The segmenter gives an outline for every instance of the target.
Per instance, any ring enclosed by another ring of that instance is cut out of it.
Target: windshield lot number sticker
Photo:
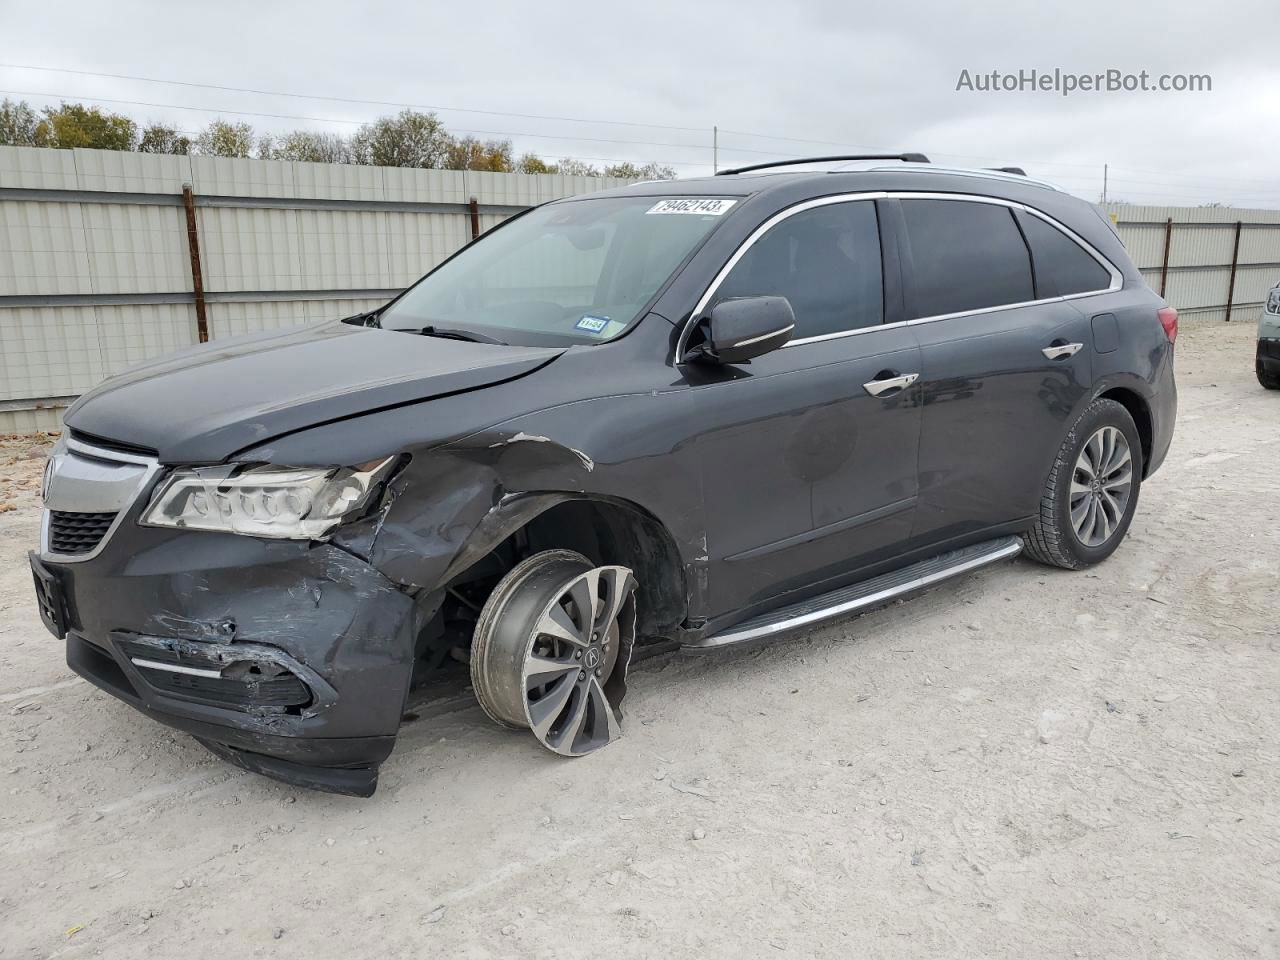
[[[596,334],[602,333],[606,328],[611,320],[607,317],[583,316],[575,325],[577,329]]]
[[[729,199],[695,198],[663,199],[645,212],[649,214],[686,214],[719,216],[725,214],[737,201]]]

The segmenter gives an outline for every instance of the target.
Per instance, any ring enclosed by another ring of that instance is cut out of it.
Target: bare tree
[[[597,177],[601,175],[601,170],[584,161],[566,157],[553,166],[553,172],[565,175]]]
[[[618,163],[604,167],[604,176],[637,180],[671,180],[676,178],[676,171],[672,167],[653,162],[638,166],[629,162]]]
[[[270,154],[273,159],[326,163],[353,163],[353,153],[351,140],[335,133],[299,130],[285,135],[275,144]]]

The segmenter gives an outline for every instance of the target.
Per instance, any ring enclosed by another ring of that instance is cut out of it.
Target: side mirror
[[[758,296],[725,300],[715,305],[710,314],[700,324],[705,339],[690,352],[690,356],[721,364],[738,364],[778,349],[790,340],[795,326],[795,317],[789,301],[781,296]]]

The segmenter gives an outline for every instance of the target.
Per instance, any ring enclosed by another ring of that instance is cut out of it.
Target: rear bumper
[[[83,562],[57,563],[33,558],[33,567],[53,584],[58,611],[50,628],[66,635],[68,665],[79,675],[161,723],[193,735],[220,756],[244,768],[305,787],[361,796],[374,792],[379,766],[392,751],[409,687],[419,620],[415,600],[355,555],[332,545],[148,529],[124,522],[99,555]]]
[[[1172,443],[1177,416],[1178,400],[1173,361],[1173,347],[1169,344],[1167,359],[1159,368],[1149,401],[1152,423],[1151,454],[1145,469],[1146,476],[1153,474],[1162,464]]]

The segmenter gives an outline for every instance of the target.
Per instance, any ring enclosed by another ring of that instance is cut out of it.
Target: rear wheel
[[[1257,379],[1264,388],[1271,390],[1280,390],[1280,360],[1272,361],[1276,364],[1275,371],[1269,370],[1264,361],[1261,344],[1258,345],[1255,366]]]
[[[1130,414],[1119,402],[1100,398],[1088,406],[1065,436],[1042,492],[1040,517],[1024,539],[1028,555],[1040,562],[1068,569],[1078,569],[1104,560],[1115,550],[1127,532],[1138,501],[1143,465],[1140,438]]]
[[[621,734],[619,704],[626,692],[626,675],[635,636],[634,578],[630,569],[619,566],[595,566],[580,554],[565,550],[549,550],[533,555],[513,568],[493,589],[477,620],[470,661],[473,686],[482,708],[494,720],[508,727],[529,729],[543,746],[564,756],[580,756],[605,746]]]

